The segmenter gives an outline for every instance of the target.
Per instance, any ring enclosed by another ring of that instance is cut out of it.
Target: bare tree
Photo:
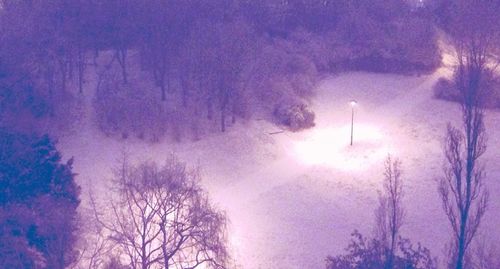
[[[464,116],[464,121],[470,119],[465,124],[465,135],[458,129],[449,125],[447,131],[444,150],[446,159],[444,170],[445,176],[440,180],[439,191],[445,212],[450,222],[453,232],[453,265],[458,269],[464,268],[464,260],[467,250],[479,227],[482,218],[487,209],[488,195],[488,191],[484,187],[484,167],[479,164],[478,159],[484,152],[486,148],[484,133],[484,127],[482,121],[482,114],[476,115],[471,118]]]
[[[193,109],[197,110],[197,114],[204,115],[210,122],[214,117],[214,109],[213,105],[216,100],[217,89],[217,85],[220,80],[219,66],[217,57],[220,55],[218,35],[216,24],[212,21],[205,19],[201,19],[193,23],[192,29],[186,41],[184,52],[181,72],[184,72],[181,77],[184,81],[182,82],[183,102],[187,105],[189,96],[192,102]]]
[[[100,15],[104,17],[104,20],[109,28],[109,34],[107,42],[113,50],[116,61],[120,67],[124,84],[128,84],[128,57],[129,51],[133,46],[138,33],[137,25],[138,27],[137,15],[136,13],[138,4],[133,1],[125,0],[118,1],[116,0],[110,0],[108,1],[97,1],[97,3],[100,7],[102,12]]]
[[[173,61],[180,50],[181,43],[185,38],[189,29],[189,21],[187,18],[188,11],[187,4],[182,2],[149,1],[145,5],[145,9],[141,15],[144,16],[145,25],[145,30],[142,34],[142,38],[141,42],[142,48],[141,54],[146,68],[151,72],[155,83],[161,90],[161,95],[162,101],[166,101],[166,93],[170,87],[170,76],[174,65]]]
[[[489,25],[497,14],[491,10],[498,9],[499,5],[491,1],[479,1],[462,0],[455,3],[455,20],[452,25],[452,34],[457,57],[457,65],[454,80],[455,86],[459,94],[462,116],[462,129],[454,127],[448,123],[444,146],[444,152],[446,160],[444,167],[444,177],[440,180],[439,191],[445,212],[453,229],[452,264],[457,269],[464,269],[464,259],[486,211],[488,202],[488,190],[484,187],[485,171],[479,160],[486,150],[486,140],[483,105],[487,96],[487,89],[485,80],[486,74],[490,71],[489,67],[493,38],[496,30]]]
[[[383,192],[379,198],[379,207],[376,212],[377,230],[379,239],[385,246],[385,263],[384,268],[394,268],[394,258],[398,243],[399,231],[403,223],[404,213],[404,209],[402,205],[403,191],[403,184],[401,178],[401,162],[397,159],[393,160],[389,155],[385,162]]]
[[[199,173],[195,170],[190,170],[172,155],[168,159],[163,166],[159,167],[154,163],[145,162],[136,166],[130,165],[127,161],[123,161],[120,168],[115,177],[116,186],[118,191],[118,199],[110,201],[112,221],[106,222],[97,214],[99,220],[108,231],[112,240],[116,242],[128,259],[131,267],[144,269],[155,268],[180,268],[184,269],[205,268],[225,268],[228,258],[226,247],[225,225],[226,219],[224,214],[212,208],[206,195],[199,185]]]
[[[364,236],[356,230],[351,234],[352,238],[346,250],[347,254],[327,257],[327,269],[358,269],[362,268],[391,269],[395,268],[436,269],[437,260],[431,256],[430,251],[419,243],[415,247],[409,239],[403,238],[400,234],[400,228],[402,227],[405,213],[402,203],[402,199],[404,195],[403,188],[403,183],[401,177],[401,162],[388,156],[385,163],[383,190],[379,198],[379,205],[375,212],[376,219],[375,234],[375,238],[368,238]]]
[[[231,114],[231,122],[235,123],[239,105],[242,105],[243,94],[243,88],[239,84],[240,76],[244,68],[249,61],[249,57],[252,51],[251,40],[251,31],[245,22],[237,20],[218,27],[218,35],[220,46],[218,50],[217,67],[221,75],[217,75],[218,79],[216,94],[220,113],[220,118],[221,130],[223,133],[226,129],[226,116],[229,111]]]
[[[457,86],[461,94],[461,102],[463,126],[463,131],[448,124],[444,147],[446,162],[444,169],[445,174],[439,185],[439,192],[443,203],[444,209],[453,229],[455,244],[454,248],[455,264],[457,269],[463,268],[466,252],[478,228],[487,206],[488,193],[483,184],[485,175],[484,168],[478,160],[484,153],[486,149],[485,129],[483,120],[484,114],[481,104],[480,79],[482,72],[482,67],[477,65],[477,59],[472,59],[467,55],[464,61],[460,58],[456,80]]]
[[[76,63],[78,74],[78,83],[79,93],[83,93],[83,87],[84,81],[85,69],[87,64],[86,59],[86,53],[85,49],[81,44],[77,44],[76,47],[76,59],[77,57]]]

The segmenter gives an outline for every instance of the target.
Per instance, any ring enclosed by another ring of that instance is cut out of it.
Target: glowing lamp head
[[[353,107],[357,105],[357,104],[356,100],[351,100],[350,103],[351,107]]]

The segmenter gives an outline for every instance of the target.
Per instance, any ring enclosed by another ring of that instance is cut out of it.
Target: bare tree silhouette
[[[164,165],[159,168],[155,163],[145,162],[135,166],[124,160],[116,173],[115,182],[118,192],[118,198],[109,200],[112,220],[106,221],[95,212],[98,220],[110,234],[110,239],[117,243],[120,249],[128,259],[129,264],[134,268],[148,269],[157,267],[190,269],[199,268],[225,268],[228,258],[225,230],[226,219],[223,213],[215,210],[211,205],[203,190],[198,186],[199,176],[197,170],[190,170],[173,156],[170,156]],[[98,208],[94,200],[94,209]]]
[[[403,193],[403,185],[401,177],[401,162],[397,159],[393,160],[389,155],[385,162],[385,166],[383,191],[379,198],[379,207],[376,212],[377,231],[379,239],[385,247],[386,251],[385,258],[385,268],[394,268],[394,258],[398,243],[399,231],[403,224],[404,210],[402,203]]]
[[[444,153],[446,160],[444,167],[444,175],[439,184],[439,191],[443,204],[444,210],[450,222],[453,232],[452,266],[458,269],[464,268],[464,258],[471,243],[479,227],[487,208],[488,200],[488,192],[484,185],[485,171],[479,160],[486,150],[486,136],[484,122],[484,110],[483,106],[487,93],[483,84],[484,77],[488,69],[489,48],[491,44],[490,36],[484,30],[476,26],[466,27],[461,24],[457,24],[457,30],[462,28],[462,36],[454,39],[457,56],[457,65],[454,78],[455,86],[459,93],[462,116],[462,130],[448,123],[444,146]],[[460,1],[458,11],[462,12],[461,18],[472,17],[475,21],[484,22],[479,16],[478,10],[488,10],[489,6],[484,3],[477,5],[468,1]]]

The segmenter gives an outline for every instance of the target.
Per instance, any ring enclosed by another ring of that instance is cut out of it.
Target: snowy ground
[[[443,214],[437,191],[437,179],[442,173],[441,141],[448,121],[458,123],[459,111],[455,104],[432,99],[432,86],[438,77],[447,72],[445,68],[432,75],[416,77],[362,73],[348,73],[324,79],[319,86],[312,104],[317,116],[316,127],[303,132],[271,134],[278,129],[265,121],[254,120],[231,128],[224,134],[216,134],[196,142],[150,144],[132,139],[122,140],[105,137],[95,129],[89,114],[76,134],[60,138],[59,146],[65,157],[75,156],[75,173],[85,192],[92,184],[98,192],[105,193],[111,170],[123,150],[127,151],[136,159],[165,160],[166,154],[173,151],[190,164],[201,166],[204,178],[203,183],[218,206],[226,211],[230,222],[230,240],[235,261],[243,268],[323,268],[326,255],[339,254],[346,247],[352,231],[356,229],[371,236],[378,191],[381,187],[384,157],[389,153],[403,161],[407,216],[402,234],[430,248],[434,255],[441,256],[449,234],[449,225]],[[494,241],[500,241],[500,232],[497,226],[500,221],[500,157],[498,153],[500,146],[500,113],[488,111],[486,125],[489,137],[486,161],[491,202],[483,227],[489,229],[488,236]],[[354,145],[349,147],[351,111],[348,102],[352,99],[359,101],[355,111]]]

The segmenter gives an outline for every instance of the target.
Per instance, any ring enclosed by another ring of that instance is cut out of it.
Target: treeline
[[[50,116],[69,125],[77,116],[78,92],[85,94],[86,84],[97,80],[97,92],[94,103],[99,127],[107,134],[126,137],[132,134],[152,140],[159,140],[167,131],[180,140],[185,133],[199,139],[204,133],[219,129],[223,131],[238,119],[246,119],[256,113],[277,123],[298,122],[298,129],[311,125],[310,112],[296,108],[304,107],[320,74],[350,70],[407,73],[432,71],[440,64],[440,58],[432,22],[424,9],[416,9],[402,0],[380,1],[247,1],[243,0],[133,1],[128,0],[24,1],[2,0],[1,7],[0,83],[1,87],[2,125],[21,125],[15,118],[22,113],[27,120],[22,122],[28,126]],[[277,107],[287,107],[285,116],[293,119],[272,118]]]

